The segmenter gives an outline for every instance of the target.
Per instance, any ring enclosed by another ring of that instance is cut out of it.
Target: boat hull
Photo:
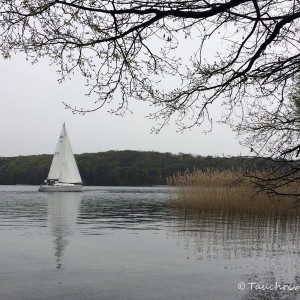
[[[82,192],[82,186],[80,185],[70,185],[72,184],[65,185],[59,184],[61,185],[42,185],[39,187],[39,191],[42,192]]]

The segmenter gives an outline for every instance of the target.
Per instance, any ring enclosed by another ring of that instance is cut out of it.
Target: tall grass
[[[169,201],[170,205],[185,211],[234,211],[254,213],[267,213],[271,212],[284,213],[293,213],[297,212],[297,201],[294,199],[282,199],[278,196],[270,197],[265,193],[258,193],[255,189],[251,181],[245,178],[242,171],[232,170],[227,170],[223,171],[210,169],[200,170],[187,171],[183,173],[179,173],[167,179],[169,185],[173,185],[177,187],[177,192]]]

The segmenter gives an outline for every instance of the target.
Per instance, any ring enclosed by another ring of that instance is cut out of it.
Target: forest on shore
[[[256,165],[263,169],[263,162],[254,158],[228,157],[220,157],[204,156],[180,153],[178,154],[142,151],[123,150],[125,151],[111,151],[95,153],[86,153],[75,155],[79,170],[83,181],[85,185],[96,186],[141,186],[166,185],[166,178],[179,172],[183,172],[187,170],[197,169],[202,170],[210,168],[221,170],[235,169],[240,168],[252,168]],[[0,157],[0,185],[6,185],[24,184],[33,185],[38,185],[47,177],[51,163],[53,155],[44,154],[42,155],[36,155],[12,157]]]

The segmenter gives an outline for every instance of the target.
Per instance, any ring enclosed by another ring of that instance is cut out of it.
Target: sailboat
[[[47,179],[39,186],[39,191],[44,192],[82,192],[82,180],[71,147],[66,129],[65,123],[64,123],[61,131],[52,162]]]

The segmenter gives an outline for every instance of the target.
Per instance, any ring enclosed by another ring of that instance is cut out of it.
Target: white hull
[[[74,185],[70,184],[62,185],[64,184],[60,184],[58,185],[41,185],[39,189],[40,192],[82,192],[82,186],[80,185]]]

